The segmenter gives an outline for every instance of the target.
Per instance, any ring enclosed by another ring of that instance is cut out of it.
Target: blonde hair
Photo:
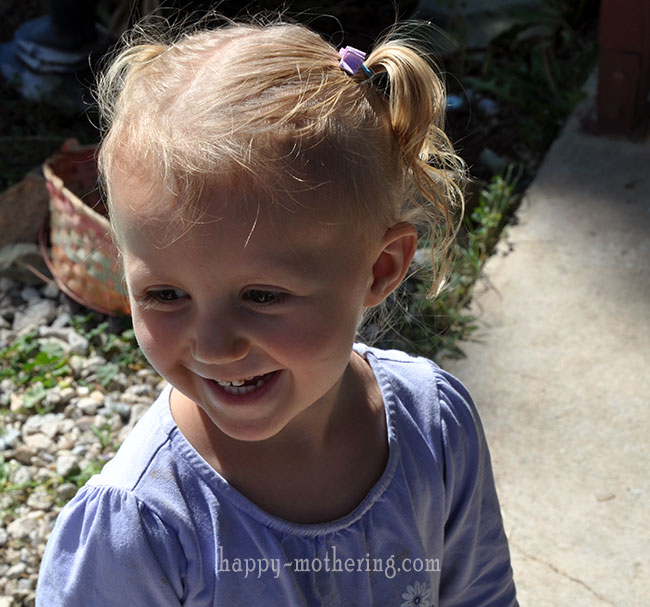
[[[200,214],[200,194],[211,186],[235,183],[261,191],[280,204],[301,203],[300,193],[315,188],[346,202],[346,217],[362,230],[371,224],[385,229],[403,220],[423,228],[431,243],[434,291],[446,266],[455,233],[454,209],[462,205],[460,182],[465,170],[444,132],[445,89],[430,59],[418,44],[396,31],[389,35],[370,52],[364,64],[375,74],[387,73],[390,91],[384,91],[362,73],[352,76],[340,69],[338,50],[304,25],[277,22],[268,24],[238,23],[181,34],[173,40],[161,43],[138,27],[125,38],[125,45],[100,79],[97,95],[104,133],[98,161],[109,208],[112,215],[111,179],[117,165],[128,163],[130,171],[141,169],[143,177],[157,182],[176,204],[179,221],[195,221]]]

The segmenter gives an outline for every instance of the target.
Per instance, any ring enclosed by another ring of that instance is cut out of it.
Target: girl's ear
[[[404,222],[394,226],[387,231],[384,237],[381,250],[372,267],[372,282],[367,293],[364,305],[370,307],[378,305],[393,291],[399,286],[407,272],[417,247],[418,238],[416,229],[412,224]]]

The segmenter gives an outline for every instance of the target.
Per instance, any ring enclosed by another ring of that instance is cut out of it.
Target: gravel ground
[[[108,332],[93,336],[72,327],[73,305],[52,285],[38,287],[22,285],[6,278],[0,278],[0,351],[28,336],[35,350],[57,351],[67,363],[64,374],[56,378],[56,385],[44,392],[34,405],[34,380],[21,384],[17,374],[0,380],[0,607],[33,606],[39,564],[50,532],[59,511],[85,481],[112,457],[130,429],[152,403],[162,387],[160,377],[145,365],[111,366],[111,355],[100,347],[109,339]],[[6,356],[0,359],[0,371],[6,371],[9,366]],[[101,370],[112,369],[110,381]]]

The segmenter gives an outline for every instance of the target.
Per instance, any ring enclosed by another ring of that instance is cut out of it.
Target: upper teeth
[[[248,378],[230,381],[218,380],[216,380],[218,384],[225,387],[232,386],[239,387],[244,385],[246,381],[252,380],[252,376],[251,378]]]

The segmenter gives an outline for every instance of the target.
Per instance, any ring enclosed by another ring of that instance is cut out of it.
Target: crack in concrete
[[[511,546],[515,548],[526,558],[534,561],[546,566],[547,567],[557,574],[581,586],[600,601],[613,607],[617,607],[616,603],[613,602],[593,589],[587,584],[581,580],[564,572],[551,563],[534,555],[528,553],[510,539],[509,542]]]

